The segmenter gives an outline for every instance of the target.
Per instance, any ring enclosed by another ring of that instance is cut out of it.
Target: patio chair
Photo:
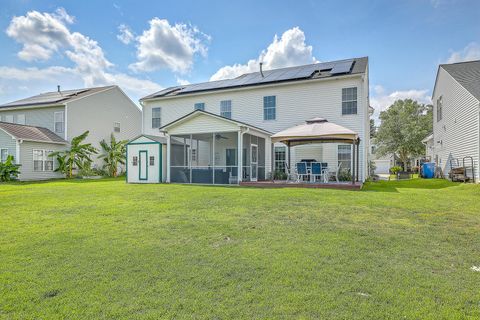
[[[318,162],[312,162],[311,165],[311,176],[313,180],[313,182],[317,182],[317,178],[320,178],[324,183],[325,181],[325,179],[321,179],[324,177],[324,172],[322,166],[322,164]]]
[[[341,169],[342,163],[339,163],[337,168],[336,171],[330,172],[329,177],[334,178],[337,183],[339,183],[339,179],[338,177]]]
[[[285,163],[285,172],[287,176],[287,182],[290,181],[297,181],[298,179],[296,172],[291,170],[291,169],[287,163]]]
[[[298,162],[297,161],[296,166],[297,182],[303,181],[304,177],[308,177],[307,164],[304,162]]]

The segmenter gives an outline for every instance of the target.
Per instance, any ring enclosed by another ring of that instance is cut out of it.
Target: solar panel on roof
[[[352,67],[353,61],[346,61],[344,62],[336,63],[330,72],[332,74],[339,74],[346,73],[350,72],[350,71]]]

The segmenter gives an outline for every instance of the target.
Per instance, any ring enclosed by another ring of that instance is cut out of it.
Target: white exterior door
[[[252,144],[251,147],[251,160],[250,158],[251,166],[251,181],[257,181],[258,177],[258,146],[254,144]]]
[[[147,161],[148,155],[148,151],[144,150],[140,151],[139,152],[139,180],[145,181],[148,180],[148,165]]]

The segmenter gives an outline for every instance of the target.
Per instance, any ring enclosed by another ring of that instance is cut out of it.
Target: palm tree
[[[66,174],[67,178],[71,178],[73,175],[73,168],[82,169],[86,164],[90,164],[92,162],[91,155],[98,153],[98,150],[89,143],[81,143],[85,140],[89,133],[89,131],[85,131],[84,133],[78,136],[73,138],[70,145],[70,149],[65,151],[59,151],[51,153],[50,156],[57,156],[58,168],[54,171],[58,171]]]
[[[103,159],[105,163],[103,167],[108,173],[110,175],[108,176],[117,177],[118,167],[120,164],[124,165],[126,161],[126,145],[128,142],[128,140],[117,141],[113,133],[111,135],[110,144],[103,140],[99,143],[102,148],[104,153],[97,157]]]

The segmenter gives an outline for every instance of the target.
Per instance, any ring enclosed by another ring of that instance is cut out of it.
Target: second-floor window
[[[220,115],[227,118],[232,118],[232,109],[231,100],[225,100],[220,102]]]
[[[114,122],[114,132],[120,132],[120,122]]]
[[[436,107],[437,122],[441,121],[443,116],[443,101],[442,97],[439,97],[437,100],[437,109]]]
[[[357,87],[354,87],[350,88],[342,88],[342,115],[346,115],[357,114]]]
[[[263,101],[264,120],[275,120],[276,118],[276,96],[264,96]]]
[[[64,133],[64,112],[62,111],[58,112],[55,112],[54,115],[54,129],[55,133]]]
[[[157,108],[152,108],[152,128],[160,128],[161,126],[161,108],[159,107],[155,107]]]
[[[194,106],[194,110],[200,110],[204,111],[205,109],[205,103],[195,103]]]

